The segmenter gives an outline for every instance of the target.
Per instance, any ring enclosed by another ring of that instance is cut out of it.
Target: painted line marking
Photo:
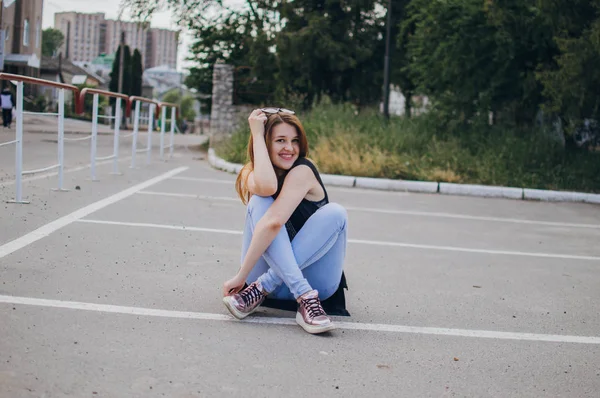
[[[206,182],[213,183],[233,185],[235,184],[235,180],[214,179],[206,178],[184,177],[186,176],[175,176],[177,177],[172,177],[172,179],[177,180],[189,181],[202,182]]]
[[[328,184],[324,184],[328,187],[327,189],[341,192],[345,192],[363,194],[377,195],[408,196],[412,194],[408,192],[388,191],[378,191],[360,188],[349,188],[338,186],[332,186]],[[204,178],[200,178],[179,176],[177,177],[173,177],[172,179],[178,180],[200,182],[223,184],[234,186],[235,180],[218,179]]]
[[[348,211],[368,212],[384,214],[391,214],[415,216],[435,217],[481,221],[486,221],[536,225],[577,228],[581,228],[600,229],[600,225],[596,224],[588,224],[568,223],[545,221],[539,221],[523,219],[504,218],[481,216],[477,216],[449,213],[402,210],[368,208],[348,206],[344,206]],[[230,197],[223,197],[187,194],[163,192],[151,191],[143,191],[137,193],[151,195],[176,197],[185,198],[193,198],[209,200],[216,200],[237,201],[241,203],[240,198]]]
[[[528,252],[479,249],[458,247],[417,244],[398,242],[348,239],[348,243],[409,248],[473,253],[535,257],[579,260],[596,261],[600,261],[600,257],[563,254]],[[75,221],[86,223],[109,225],[155,228],[185,231],[202,232],[242,235],[242,231],[196,227],[173,225],[158,224],[114,221],[83,219],[79,219]]]
[[[291,318],[261,317],[251,317],[239,322],[229,315],[196,312],[165,310],[145,308],[67,301],[20,297],[0,295],[0,303],[47,307],[131,315],[200,320],[233,322],[274,325],[296,325],[295,319]],[[463,337],[545,342],[585,344],[600,344],[600,337],[592,336],[558,335],[477,330],[409,326],[386,324],[370,324],[364,323],[335,321],[338,329],[370,331],[377,332],[404,333]]]
[[[151,195],[172,197],[176,197],[198,199],[209,200],[226,201],[230,201],[241,202],[240,198],[228,197],[224,197],[210,196],[189,194],[171,193],[166,192],[146,191],[139,191],[138,194]]]
[[[417,216],[435,217],[461,219],[483,221],[487,221],[513,223],[550,226],[582,228],[600,229],[600,225],[596,224],[585,224],[569,223],[546,221],[540,221],[523,219],[505,218],[482,216],[475,216],[450,213],[432,212],[393,210],[369,208],[351,207],[346,207],[347,210],[388,214],[393,214]]]
[[[82,223],[86,223],[108,225],[126,226],[135,227],[143,227],[164,229],[184,231],[200,232],[217,233],[235,235],[241,235],[244,233],[241,231],[228,230],[222,229],[218,229],[195,227],[172,225],[159,224],[145,223],[127,222],[111,221],[97,220],[87,219],[80,219],[75,221]]]
[[[47,236],[56,231],[92,213],[117,202],[130,196],[141,190],[160,182],[188,169],[188,167],[177,168],[141,183],[101,200],[86,206],[58,219],[51,222],[31,232],[1,246],[0,247],[0,259],[32,243]]]

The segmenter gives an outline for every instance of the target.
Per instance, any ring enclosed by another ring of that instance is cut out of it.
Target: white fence
[[[154,132],[154,116],[161,112],[161,125],[159,147],[160,159],[164,160],[164,150],[169,148],[169,160],[173,154],[177,104],[162,103],[142,97],[131,96],[90,88],[84,88],[80,93],[77,87],[70,85],[18,75],[0,73],[0,80],[7,80],[13,82],[16,86],[16,126],[15,139],[0,143],[0,150],[15,144],[15,199],[10,203],[30,203],[23,199],[22,185],[23,176],[51,171],[58,168],[58,184],[57,191],[67,191],[64,187],[64,148],[65,142],[81,141],[90,140],[90,168],[92,181],[98,181],[96,173],[96,161],[113,160],[112,174],[121,174],[119,170],[119,155],[120,139],[132,136],[132,152],[131,168],[136,167],[136,153],[146,152],[146,165],[152,161],[152,140]],[[33,170],[23,170],[23,115],[32,114],[53,117],[57,117],[57,164]],[[84,113],[84,97],[88,94],[93,94],[92,127],[89,136],[75,138],[65,138],[64,129],[65,103],[65,90],[73,91],[76,98],[76,113]],[[23,108],[23,87],[25,83],[53,87],[58,89],[58,113],[25,112]],[[113,144],[112,153],[104,156],[97,155],[98,120],[101,118],[114,119]],[[145,147],[137,150],[141,103],[149,103],[147,142]],[[135,102],[134,127],[132,134],[120,135],[121,110],[124,100],[126,114],[130,114],[131,106]],[[116,109],[115,116],[103,116],[98,113],[100,95],[116,98]],[[166,147],[164,136],[168,109],[171,110],[170,144]]]

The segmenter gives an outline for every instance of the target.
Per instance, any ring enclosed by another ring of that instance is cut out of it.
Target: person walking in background
[[[0,94],[0,105],[2,109],[2,113],[3,123],[4,128],[10,127],[12,122],[12,116],[13,108],[15,103],[13,94],[6,86]]]

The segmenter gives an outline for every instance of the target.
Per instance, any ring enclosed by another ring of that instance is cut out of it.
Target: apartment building
[[[179,32],[163,29],[152,28],[149,32],[147,43],[145,63],[145,68],[147,69],[159,66],[167,66],[172,69],[176,69],[177,61],[177,54],[179,42]]]
[[[43,0],[11,1],[4,0],[2,15],[2,28],[4,39],[3,55],[4,53],[3,71],[9,73],[14,73],[36,77],[40,77],[40,68],[42,44],[42,28]]]
[[[136,49],[140,51],[145,69],[161,65],[168,65],[175,69],[177,62],[178,32],[163,29],[145,28],[136,23],[106,19],[104,13],[89,14],[74,12],[55,13],[55,29],[61,30],[65,36],[65,42],[59,51],[63,53],[65,57],[76,63],[90,63],[101,54],[114,54],[118,49],[121,38],[121,32],[125,32],[125,41],[132,51]]]
[[[102,36],[104,35],[104,13],[85,14],[74,12],[64,12],[62,13],[56,13],[54,27],[62,32],[65,37],[65,41],[59,50],[64,56],[72,62],[88,62],[95,58],[101,51]]]
[[[103,51],[95,55],[97,56],[101,54],[101,53],[112,54],[116,52],[120,44],[121,32],[125,32],[125,42],[131,48],[132,52],[136,49],[138,49],[142,55],[143,61],[147,56],[145,52],[147,45],[148,29],[145,29],[137,23],[111,20],[105,20],[106,34]]]

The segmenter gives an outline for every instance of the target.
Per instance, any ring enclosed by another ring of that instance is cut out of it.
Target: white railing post
[[[121,107],[121,98],[116,98],[115,119],[114,136],[113,149],[113,153],[114,157],[113,162],[113,170],[112,174],[120,174],[118,165],[119,159],[119,141],[120,129]]]
[[[154,110],[155,104],[150,103],[152,104],[149,104],[148,123],[148,128],[147,147],[147,151],[146,164],[150,164],[151,160],[152,146],[152,139]]]
[[[98,126],[98,105],[99,95],[94,93],[93,98],[93,108],[92,125],[91,148],[91,181],[98,181],[96,177],[96,172],[95,168],[96,164],[97,140]]]
[[[133,133],[132,152],[131,168],[135,168],[135,162],[137,147],[137,140],[139,125],[140,107],[140,103],[139,99],[136,103],[134,117],[134,129]]]
[[[58,96],[58,166],[58,191],[66,191],[63,186],[64,182],[64,118],[65,92],[65,88],[60,88]]]
[[[22,200],[22,191],[23,143],[23,89],[24,83],[20,81],[17,82],[16,117],[16,142],[15,165],[15,180],[16,192],[15,203],[30,203]]]
[[[171,116],[170,137],[170,149],[169,158],[172,158],[173,154],[174,146],[174,135],[176,119],[176,108],[172,106],[171,112]]]
[[[167,107],[163,105],[161,112],[161,121],[160,142],[160,159],[163,160],[164,156],[164,134],[166,130],[166,126],[165,125],[166,121],[166,117]]]

